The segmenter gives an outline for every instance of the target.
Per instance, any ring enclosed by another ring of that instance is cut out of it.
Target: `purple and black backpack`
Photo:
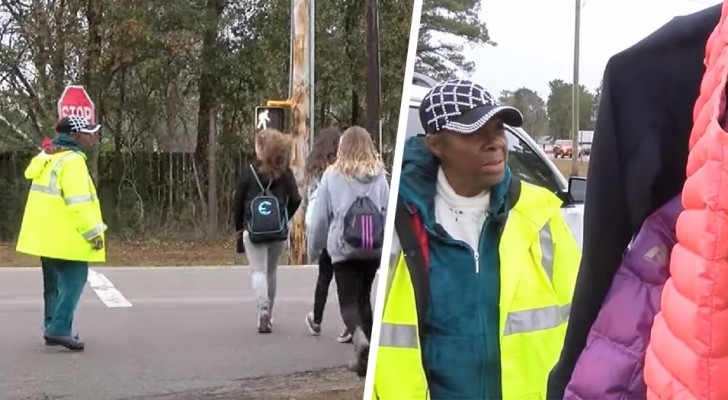
[[[382,246],[384,232],[385,218],[382,212],[367,195],[357,197],[347,211],[344,217],[344,225],[343,238],[346,243],[353,248],[354,252],[369,253],[373,251],[380,251]]]

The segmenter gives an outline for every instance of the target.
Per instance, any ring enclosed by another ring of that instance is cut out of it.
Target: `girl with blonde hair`
[[[257,162],[249,165],[244,169],[236,190],[233,210],[238,240],[238,252],[245,252],[250,265],[252,286],[257,302],[258,333],[272,333],[272,318],[276,292],[276,281],[278,262],[288,236],[288,224],[300,205],[301,199],[296,180],[290,167],[291,147],[291,137],[278,131],[268,129],[257,133],[255,140],[255,151]]]
[[[312,224],[312,247],[317,250],[326,249],[332,259],[342,317],[348,329],[353,332],[354,358],[349,364],[349,369],[363,377],[366,373],[368,353],[372,326],[371,289],[380,262],[386,212],[389,196],[389,187],[384,166],[368,132],[361,127],[355,126],[346,130],[341,137],[336,161],[327,169],[319,186]]]

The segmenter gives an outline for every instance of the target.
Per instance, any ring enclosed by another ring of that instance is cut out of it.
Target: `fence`
[[[136,153],[101,153],[99,160],[99,175],[98,190],[105,221],[113,234],[127,238],[140,238],[152,236],[162,239],[179,239],[194,240],[207,237],[204,200],[208,194],[197,178],[203,174],[191,153]],[[24,168],[35,153],[13,152],[0,153],[0,240],[12,240],[16,237],[21,221],[29,185],[23,176]],[[221,233],[227,233],[232,226],[232,205],[234,188],[241,173],[253,156],[234,149],[218,154],[217,164],[218,210],[219,219],[217,225]],[[385,154],[385,162],[391,166],[391,154]]]

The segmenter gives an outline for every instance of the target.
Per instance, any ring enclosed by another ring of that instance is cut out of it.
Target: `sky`
[[[573,80],[574,24],[575,0],[482,0],[481,19],[486,23],[491,39],[497,43],[497,47],[465,45],[466,57],[475,62],[476,68],[471,78],[485,86],[495,96],[499,96],[502,90],[513,90],[524,87],[536,90],[545,101],[549,94],[548,82],[554,79],[562,79],[570,84]],[[608,59],[613,55],[631,46],[663,25],[676,16],[690,14],[722,2],[718,0],[583,0],[581,15],[580,56],[579,81],[593,92],[599,85]]]

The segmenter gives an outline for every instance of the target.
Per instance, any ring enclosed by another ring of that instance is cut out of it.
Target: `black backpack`
[[[247,227],[249,238],[252,243],[266,243],[280,241],[285,241],[288,237],[288,221],[287,210],[281,207],[280,200],[269,191],[273,180],[269,181],[267,187],[264,188],[253,166],[250,164],[250,169],[261,191],[260,194],[253,198],[250,203],[250,218],[248,221]]]
[[[344,217],[344,223],[343,240],[357,252],[360,252],[365,254],[380,251],[382,246],[384,233],[385,217],[382,212],[367,195],[357,197],[347,211]]]

